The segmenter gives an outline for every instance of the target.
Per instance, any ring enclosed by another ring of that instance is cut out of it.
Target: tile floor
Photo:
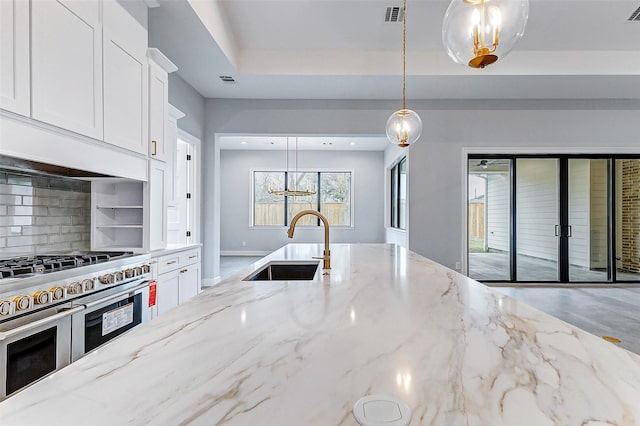
[[[488,280],[509,280],[509,257],[508,253],[490,253],[469,253],[469,276],[479,281]],[[558,266],[556,262],[525,256],[518,256],[518,281],[553,281],[557,280],[558,274],[557,270]],[[571,265],[570,270],[571,281],[582,282],[606,282],[607,278],[606,271],[596,271]],[[617,272],[617,281],[640,281],[640,274]]]

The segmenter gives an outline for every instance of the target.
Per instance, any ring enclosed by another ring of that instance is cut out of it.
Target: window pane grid
[[[257,171],[253,173],[254,191],[254,226],[288,226],[292,218],[302,210],[313,210],[318,211],[325,215],[332,226],[352,226],[351,213],[351,172],[269,172]],[[313,195],[292,197],[279,196],[271,193],[271,191],[284,189],[304,191],[303,190],[315,191]],[[296,225],[303,226],[320,226],[321,222],[317,217],[309,215],[300,219]]]

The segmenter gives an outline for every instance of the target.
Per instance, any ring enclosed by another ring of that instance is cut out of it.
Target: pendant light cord
[[[403,51],[403,55],[402,59],[403,63],[403,81],[402,94],[403,104],[402,108],[406,110],[406,39],[407,17],[407,0],[403,0],[403,45],[402,47]]]

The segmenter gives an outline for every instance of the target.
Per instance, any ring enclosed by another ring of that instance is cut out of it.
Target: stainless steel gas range
[[[87,253],[56,255],[41,255],[0,259],[0,400],[78,359],[93,350],[136,326],[149,320],[149,306],[150,256],[121,253]]]

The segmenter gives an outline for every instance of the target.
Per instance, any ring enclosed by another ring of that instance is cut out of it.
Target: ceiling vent
[[[638,7],[631,15],[628,19],[628,21],[633,21],[640,22],[640,7]]]
[[[235,84],[235,82],[236,82],[234,78],[230,76],[222,75],[224,76],[219,76],[223,83],[228,84]]]
[[[402,22],[404,14],[404,11],[402,7],[387,7],[386,9],[385,18],[385,22],[392,22],[390,23]]]

